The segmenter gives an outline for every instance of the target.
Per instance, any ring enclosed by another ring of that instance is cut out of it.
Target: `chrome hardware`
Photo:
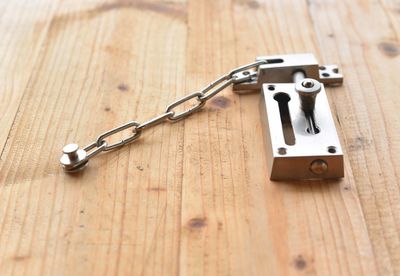
[[[304,112],[305,113],[312,113],[314,110],[315,106],[315,102],[317,94],[321,91],[321,84],[317,81],[313,79],[307,79],[309,78],[298,81],[295,85],[295,89],[296,91],[299,95],[300,96],[301,108]]]
[[[141,135],[142,131],[165,121],[176,122],[189,116],[203,107],[207,101],[232,84],[236,93],[245,93],[262,90],[261,108],[264,131],[265,143],[268,153],[268,160],[272,179],[314,179],[343,177],[343,156],[329,107],[323,84],[340,85],[343,79],[336,65],[327,65],[319,66],[313,54],[295,54],[291,55],[263,56],[257,58],[255,62],[239,67],[220,77],[199,91],[191,93],[168,105],[165,112],[142,123],[132,121],[110,130],[98,136],[97,140],[82,149],[75,144],[65,145],[60,161],[63,168],[66,172],[78,172],[85,168],[90,158],[102,152],[115,149],[137,140]],[[125,138],[110,144],[105,140],[111,136],[131,128],[132,133]],[[175,111],[190,101],[196,103],[180,112]]]
[[[93,157],[105,149],[107,144],[104,140],[101,145],[97,147],[96,141],[80,150],[79,146],[76,144],[69,144],[63,147],[63,154],[60,159],[60,162],[65,172],[71,173],[75,173],[80,171],[84,169],[87,164],[89,159]]]
[[[220,77],[198,92],[192,93],[177,100],[169,105],[164,113],[154,117],[140,124],[134,121],[129,122],[106,132],[98,136],[97,140],[81,150],[76,144],[70,144],[64,147],[63,153],[60,162],[65,172],[72,173],[78,172],[85,168],[89,159],[101,152],[115,149],[137,140],[140,136],[142,131],[165,121],[175,122],[185,118],[202,108],[207,101],[216,95],[225,88],[235,83],[237,84],[242,82],[251,80],[256,72],[253,70],[268,61],[260,59],[252,63],[239,67]],[[132,127],[133,134],[124,139],[109,145],[105,140],[108,137],[123,131]],[[197,100],[196,104],[181,112],[176,114],[174,109],[193,99]]]
[[[322,83],[329,85],[340,85],[343,81],[343,77],[339,72],[337,65],[319,65],[313,54],[293,54],[291,55],[261,56],[255,60],[264,60],[268,62],[259,66],[257,71],[257,75],[250,80],[239,84],[234,84],[233,89],[234,93],[243,94],[250,93],[256,91],[260,91],[264,83],[289,83],[293,82],[293,75],[298,72],[302,72],[305,77],[315,79]]]
[[[86,158],[88,153],[84,150],[80,149],[78,145],[76,144],[69,144],[63,147],[63,154],[61,158],[60,157],[60,161],[65,171],[75,172],[80,170],[81,169],[85,166],[87,162]]]
[[[313,79],[304,79],[294,83],[285,83],[263,84],[262,99],[260,103],[260,108],[264,139],[271,179],[275,180],[296,179],[319,179],[340,178],[344,176],[343,155],[323,84]]]

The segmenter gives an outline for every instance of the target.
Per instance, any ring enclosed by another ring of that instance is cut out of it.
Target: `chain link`
[[[147,128],[158,124],[166,120],[172,116],[174,115],[174,113],[173,111],[169,111],[169,112],[164,113],[149,120],[141,124],[137,127],[137,130],[142,130]]]
[[[184,97],[179,99],[176,101],[172,103],[167,107],[166,112],[173,112],[173,115],[168,117],[169,120],[174,121],[180,120],[187,117],[188,116],[200,109],[206,102],[206,101],[201,99],[201,98],[204,94],[200,92],[195,92],[193,93],[188,95]],[[173,111],[174,108],[180,105],[182,105],[193,98],[197,98],[197,103],[186,110],[181,112],[177,114]]]
[[[103,151],[108,151],[117,148],[133,141],[140,137],[141,133],[141,130],[136,129],[140,124],[134,121],[130,121],[130,122],[110,130],[98,136],[97,140],[96,141],[96,146],[99,147],[103,144],[104,144],[105,140],[104,139],[112,135],[120,132],[126,129],[131,128],[133,129],[133,134],[119,141],[109,145],[108,146],[107,142],[103,149]]]
[[[257,76],[257,70],[260,65],[268,63],[268,60],[258,60],[258,61],[236,68],[212,82],[201,90],[185,96],[168,105],[165,112],[146,121],[141,124],[135,121],[131,121],[127,123],[103,133],[97,137],[96,141],[82,149],[88,153],[84,161],[86,161],[96,155],[103,151],[108,151],[118,148],[139,138],[143,130],[168,120],[172,122],[176,122],[189,116],[203,107],[209,99],[215,96],[224,89],[232,84],[234,84],[248,81]],[[106,138],[130,128],[132,129],[132,134],[125,138],[111,144],[106,141]],[[185,110],[178,113],[174,112],[176,108],[188,102],[195,99],[196,103]],[[255,70],[247,71],[254,68]]]
[[[96,142],[93,142],[84,148],[85,151],[88,152],[86,159],[89,159],[93,157],[103,151],[107,145],[107,143],[108,142],[104,141],[103,142],[99,147]],[[90,151],[92,152],[89,152]]]

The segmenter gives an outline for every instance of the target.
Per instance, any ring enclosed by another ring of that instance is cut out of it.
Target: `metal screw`
[[[287,149],[285,147],[282,147],[278,148],[278,154],[282,155],[286,155],[287,153]]]
[[[320,175],[326,173],[328,170],[328,165],[324,160],[318,159],[312,162],[310,166],[310,171],[315,174],[318,175]]]
[[[321,91],[321,84],[317,80],[309,78],[306,78],[301,81],[297,82],[295,86],[295,89],[298,93],[300,97],[301,107],[303,111],[307,114],[312,113],[315,107],[315,102],[317,94]]]
[[[302,83],[302,86],[306,88],[312,88],[314,86],[314,82],[309,79],[306,79],[308,80],[304,80]]]

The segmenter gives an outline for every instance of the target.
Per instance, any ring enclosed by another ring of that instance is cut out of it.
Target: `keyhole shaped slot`
[[[290,114],[289,106],[288,104],[290,100],[290,96],[286,93],[280,92],[274,95],[274,100],[278,101],[282,129],[285,143],[288,145],[294,145],[295,143],[295,137]]]

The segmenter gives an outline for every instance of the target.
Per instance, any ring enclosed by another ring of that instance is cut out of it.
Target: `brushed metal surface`
[[[266,60],[270,63],[264,64],[259,66],[257,73],[251,80],[233,85],[233,90],[235,93],[242,94],[252,93],[256,91],[260,91],[263,84],[266,83],[289,83],[293,81],[294,74],[297,72],[303,72],[304,77],[315,79],[327,85],[341,85],[343,81],[343,75],[339,73],[338,65],[319,65],[314,55],[310,53],[302,53],[300,54],[279,55],[265,56],[260,56],[256,58],[256,61],[262,60]]]
[[[277,83],[273,84],[264,84],[262,88],[262,96],[260,102],[260,107],[265,145],[267,153],[267,160],[271,180],[296,179],[321,179],[340,178],[344,176],[343,155],[336,129],[331,113],[323,84],[316,99],[314,112],[316,124],[320,130],[318,134],[311,134],[307,132],[307,121],[301,106],[298,93],[296,92],[294,83]],[[294,145],[287,145],[285,142],[278,103],[273,97],[278,93],[285,93],[289,95],[290,99],[288,105],[294,133],[295,135],[295,141]],[[321,174],[321,170],[316,169],[316,164],[323,164],[322,160],[326,163],[327,168]]]

